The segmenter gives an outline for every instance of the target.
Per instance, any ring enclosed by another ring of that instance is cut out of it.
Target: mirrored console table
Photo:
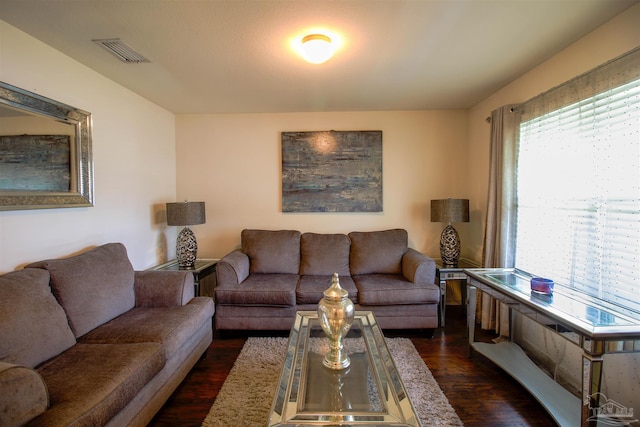
[[[617,306],[556,283],[553,295],[545,295],[532,292],[530,285],[531,274],[517,269],[466,269],[468,296],[467,322],[470,348],[480,353],[501,367],[531,392],[560,426],[596,426],[599,418],[606,416],[606,402],[600,402],[600,389],[603,372],[603,358],[604,353],[640,352],[640,313]],[[476,303],[476,289],[486,293],[510,307],[511,332],[517,319],[516,312],[526,316],[572,342],[582,349],[582,375],[581,400],[559,385],[533,363],[519,346],[512,342],[503,342],[496,344],[474,342]],[[623,422],[626,416],[633,416],[633,408],[629,408],[629,413],[625,414],[624,408],[620,408],[617,415]]]

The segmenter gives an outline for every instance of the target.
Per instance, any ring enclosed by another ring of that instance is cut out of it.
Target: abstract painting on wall
[[[308,132],[282,132],[282,212],[382,212],[382,131],[312,131]]]
[[[6,136],[2,135],[0,139],[0,191],[32,191],[69,192],[71,184],[71,137],[67,135],[18,135]]]

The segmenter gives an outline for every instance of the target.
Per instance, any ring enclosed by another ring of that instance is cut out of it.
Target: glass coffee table
[[[350,366],[343,370],[333,370],[323,366],[322,361],[329,348],[329,341],[321,328],[316,311],[302,311],[297,313],[289,338],[286,356],[270,413],[268,426],[331,425],[351,426],[364,425],[422,426],[404,387],[380,329],[371,311],[356,311],[352,328],[343,342],[351,360]]]

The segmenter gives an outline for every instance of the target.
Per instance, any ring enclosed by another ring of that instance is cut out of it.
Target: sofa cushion
[[[169,307],[155,308],[137,307],[89,332],[78,340],[82,343],[92,344],[113,343],[131,343],[154,342],[161,343],[167,361],[191,337],[195,334],[202,325],[210,321],[214,311],[213,299],[205,297],[199,297],[191,300],[188,304],[178,307]]]
[[[161,345],[157,343],[113,344],[85,344],[79,343],[37,369],[45,381],[49,390],[51,406],[49,410],[34,420],[31,425],[38,425],[42,426],[57,425],[91,426],[104,425],[129,403],[138,393],[164,366],[164,358]]]
[[[267,230],[250,230],[246,229],[241,232],[241,250],[250,257],[250,273],[298,274],[300,265],[300,242],[301,234],[299,231],[289,230],[271,231]]]
[[[354,281],[358,289],[358,302],[362,305],[391,305],[414,304],[438,304],[440,295],[439,287],[434,284],[415,284],[408,281],[401,275],[379,274],[368,274],[364,275],[353,276]]]
[[[402,274],[402,269],[401,262],[403,254],[408,250],[408,235],[405,229],[394,229],[390,230],[371,232],[352,232],[348,234],[351,240],[350,265],[350,271],[352,275],[371,274]]]
[[[75,336],[79,337],[98,326],[133,308],[135,304],[134,283],[134,270],[129,260],[124,245],[117,243],[110,243],[96,248],[82,254],[68,258],[42,261],[27,266],[47,269],[51,276],[51,287],[56,298],[64,308]]]
[[[55,356],[74,345],[76,341],[70,328],[64,311],[52,294],[49,285],[49,274],[46,270],[34,269],[25,269],[0,276],[0,361],[21,365],[33,368],[42,362]]]
[[[296,303],[296,288],[299,277],[297,274],[252,274],[242,283],[238,285],[218,286],[215,292],[217,304],[252,305],[277,306],[294,306]]]
[[[351,241],[347,235],[343,234],[327,234],[305,233],[301,235],[300,250],[301,255],[300,268],[300,275],[331,275],[336,272],[341,276],[346,276],[350,275],[349,264],[349,258]]]
[[[332,276],[324,275],[314,275],[312,276],[306,275],[302,277],[301,275],[296,291],[297,304],[317,304],[324,296],[323,292],[332,285]],[[348,291],[348,295],[352,302],[357,302],[358,291],[352,278],[348,275],[344,276],[339,276],[340,287]]]

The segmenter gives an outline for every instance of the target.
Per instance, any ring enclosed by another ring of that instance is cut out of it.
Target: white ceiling
[[[14,26],[174,113],[226,113],[462,109],[469,108],[640,0],[233,0],[0,0],[0,19]],[[306,64],[291,49],[291,40],[320,27],[339,34],[343,45],[329,62],[319,65]],[[124,64],[91,41],[99,38],[120,38],[152,62],[139,64]]]

